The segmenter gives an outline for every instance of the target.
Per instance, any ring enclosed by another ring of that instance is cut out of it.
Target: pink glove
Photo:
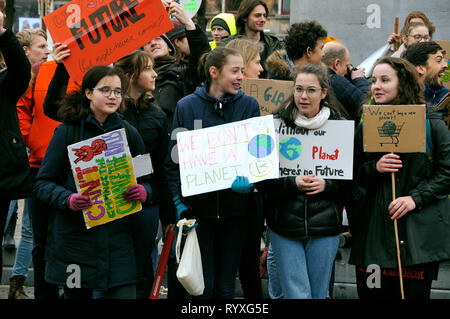
[[[129,201],[138,200],[142,202],[145,202],[147,198],[147,194],[146,190],[143,185],[137,184],[136,185],[130,186],[123,194],[124,198]]]
[[[73,194],[69,196],[68,205],[69,209],[73,211],[77,211],[85,209],[88,209],[93,206],[89,197],[84,195],[80,195],[77,193],[73,193]]]

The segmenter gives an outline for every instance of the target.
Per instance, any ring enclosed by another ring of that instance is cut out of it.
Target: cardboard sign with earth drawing
[[[392,152],[396,153],[403,152],[425,152],[426,145],[425,140],[425,118],[426,116],[425,105],[364,105],[363,110],[363,146],[365,152],[382,152],[387,153]]]

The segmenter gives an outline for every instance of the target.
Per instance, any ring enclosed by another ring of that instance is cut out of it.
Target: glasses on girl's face
[[[421,41],[422,38],[424,41],[428,41],[430,40],[430,36],[429,35],[425,35],[423,36],[419,34],[415,35],[409,35],[412,37],[417,41]]]
[[[111,95],[111,91],[112,93],[113,91],[116,98],[120,98],[123,96],[124,92],[124,90],[119,88],[115,89],[114,90],[109,87],[105,86],[106,87],[94,88],[92,89],[95,90],[99,90],[102,94],[103,96],[108,97]]]
[[[323,89],[315,87],[309,87],[305,89],[304,88],[300,86],[296,86],[295,89],[295,93],[299,94],[297,95],[302,95],[306,90],[306,94],[309,96],[312,96]]]

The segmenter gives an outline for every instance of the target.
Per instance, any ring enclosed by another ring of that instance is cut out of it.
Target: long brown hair
[[[423,92],[424,90],[422,86],[419,81],[419,76],[417,71],[413,65],[406,60],[400,58],[390,57],[384,57],[379,59],[378,59],[374,66],[374,70],[377,65],[386,64],[392,67],[396,72],[398,79],[398,93],[396,98],[391,104],[399,105],[402,104],[426,104]],[[369,98],[372,99],[372,94],[370,91]]]
[[[320,105],[320,109],[324,106],[328,107],[334,112],[336,116],[340,116],[341,112],[339,106],[340,105],[334,95],[329,81],[328,75],[326,71],[323,67],[313,64],[307,64],[295,70],[293,76],[294,82],[299,74],[312,74],[316,76],[322,89],[328,89],[327,95],[321,100]],[[290,127],[295,127],[295,121],[299,114],[299,111],[295,103],[294,95],[293,93],[282,106],[280,110],[280,116],[286,125]],[[296,89],[294,87],[293,91]]]
[[[239,7],[236,17],[236,23],[237,33],[241,35],[245,33],[245,26],[246,22],[244,21],[255,7],[259,5],[262,5],[265,9],[267,17],[269,15],[269,11],[267,6],[265,2],[261,0],[245,0],[243,1],[242,1]]]
[[[129,95],[131,88],[133,79],[137,79],[147,66],[150,61],[154,68],[155,64],[152,56],[148,53],[141,50],[137,50],[114,63],[114,67],[115,67],[122,71],[129,79],[128,84],[124,89],[126,93],[124,97],[126,99],[131,99]],[[149,104],[147,103],[149,98],[151,98],[151,94],[143,94],[138,100],[134,102],[138,110],[143,110],[148,108]],[[125,111],[127,107],[127,103],[122,103],[120,109],[121,113]]]
[[[423,12],[417,11],[411,11],[405,19],[403,27],[401,31],[402,34],[406,26],[410,23],[411,19],[415,18],[419,18],[423,20],[425,24],[428,28],[430,37],[432,37],[435,30],[436,29],[434,25],[433,24]]]

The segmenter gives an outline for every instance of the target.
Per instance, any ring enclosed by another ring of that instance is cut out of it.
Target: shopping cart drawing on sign
[[[385,121],[381,127],[378,127],[378,131],[379,137],[385,137],[390,138],[390,141],[384,142],[380,142],[380,146],[383,146],[383,144],[394,144],[396,148],[399,142],[399,141],[398,137],[405,122],[398,126],[393,122],[389,121]]]

